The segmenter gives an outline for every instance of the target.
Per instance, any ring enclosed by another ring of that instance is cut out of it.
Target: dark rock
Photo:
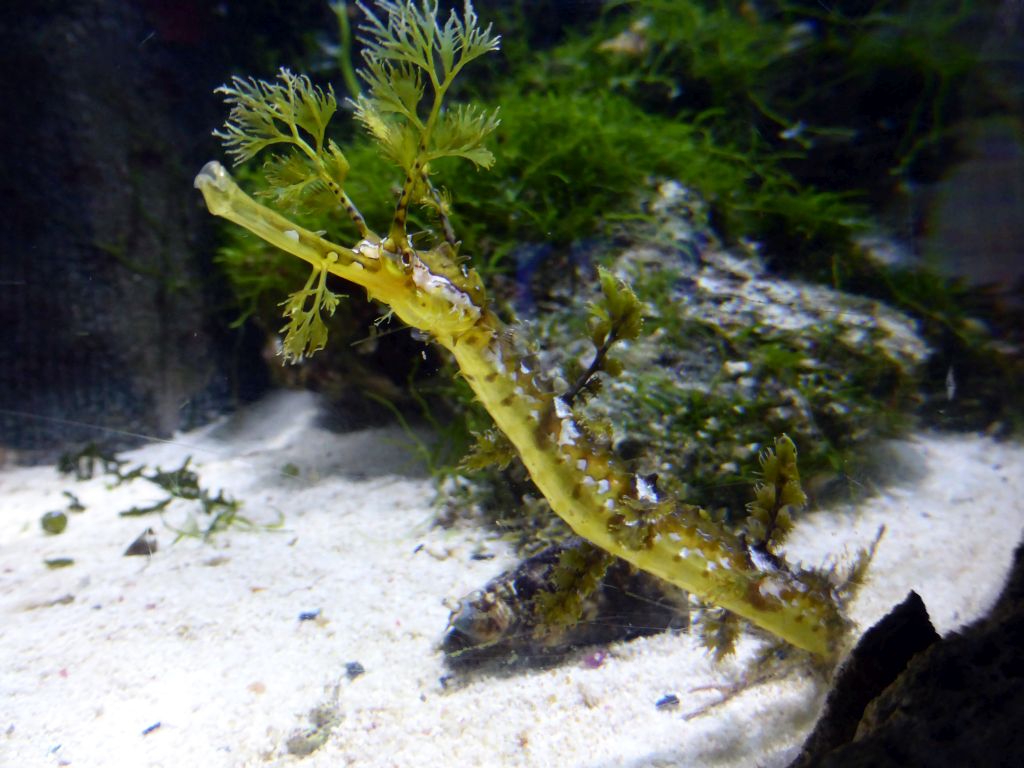
[[[838,674],[826,701],[823,715],[806,741],[798,759],[791,764],[791,768],[804,768],[815,765],[822,756],[853,739],[867,705],[902,673],[910,659],[940,639],[929,619],[923,601],[913,590],[905,600],[865,633]]]
[[[933,768],[972,766],[1024,766],[1024,735],[1020,725],[1024,720],[1024,545],[1017,549],[1011,575],[996,606],[986,618],[931,645],[928,649],[914,657],[900,677],[867,705],[852,740],[823,755],[797,764],[841,768],[853,766],[926,766]]]
[[[150,556],[154,554],[158,551],[158,542],[153,528],[147,528],[129,545],[122,556]]]

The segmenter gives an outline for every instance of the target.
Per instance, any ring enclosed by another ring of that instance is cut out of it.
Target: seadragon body
[[[394,253],[373,237],[346,249],[302,228],[247,196],[219,163],[210,162],[195,179],[211,212],[237,223],[272,244],[310,263],[315,268],[364,287],[369,297],[386,305],[403,322],[428,334],[453,355],[465,380],[520,456],[531,477],[552,508],[580,536],[637,567],[739,615],[796,646],[822,656],[831,656],[844,622],[828,582],[816,574],[790,571],[751,550],[736,535],[689,506],[659,501],[643,479],[631,475],[612,454],[597,445],[577,421],[566,402],[546,389],[539,375],[516,350],[511,331],[487,306],[486,294],[474,270],[455,270],[446,243],[426,253],[410,248]]]
[[[313,91],[307,81],[282,72],[283,87],[237,81],[235,88],[223,88],[236,108],[223,136],[243,160],[270,144],[290,141],[311,158],[319,178],[353,220],[362,239],[350,248],[335,244],[249,197],[219,162],[209,162],[194,180],[211,212],[244,227],[267,242],[311,264],[313,275],[285,314],[307,316],[305,301],[327,308],[325,280],[328,273],[360,286],[407,325],[426,333],[452,354],[470,387],[517,452],[532,479],[552,508],[577,534],[598,547],[713,604],[725,608],[790,643],[828,660],[835,657],[846,626],[832,585],[820,573],[789,570],[695,508],[662,497],[644,480],[627,471],[609,449],[592,437],[566,398],[556,395],[516,344],[514,333],[488,306],[486,293],[477,273],[457,263],[453,237],[428,250],[415,249],[405,231],[407,208],[413,198],[437,197],[428,179],[428,160],[445,154],[465,156],[483,166],[490,155],[467,139],[467,124],[483,137],[497,122],[468,110],[443,113],[439,105],[449,82],[467,58],[497,48],[497,38],[475,29],[475,15],[467,2],[463,23],[453,15],[443,30],[436,22],[437,4],[379,0],[389,15],[385,23],[370,14],[367,62],[373,72],[365,77],[376,93],[414,66],[427,73],[434,87],[434,105],[425,121],[417,116],[408,92],[422,98],[422,91],[393,88],[385,109],[361,96],[356,114],[406,170],[406,181],[387,237],[379,238],[367,226],[339,185],[347,166],[333,142],[325,144],[323,127],[334,108],[333,96]],[[299,140],[299,127],[314,136],[315,146]],[[446,114],[452,115],[454,128],[440,129]],[[404,109],[404,124],[387,122]],[[324,332],[308,347],[311,352],[322,345]],[[319,108],[328,116],[311,120]],[[402,125],[412,138],[402,139]]]

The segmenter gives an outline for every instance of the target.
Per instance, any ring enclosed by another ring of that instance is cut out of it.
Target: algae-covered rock
[[[642,476],[656,475],[658,485],[688,502],[705,505],[735,519],[744,516],[759,453],[779,434],[788,434],[800,450],[802,473],[812,498],[828,490],[857,489],[854,477],[871,464],[873,439],[897,434],[909,424],[919,370],[929,351],[912,318],[877,301],[769,273],[754,244],[725,248],[708,225],[704,201],[674,181],[660,184],[648,207],[649,221],[624,230],[625,244],[595,256],[632,285],[645,310],[645,332],[635,341],[622,341],[612,354],[622,369],[585,403],[584,413],[597,428],[609,431],[618,453]],[[588,265],[573,287],[566,279],[551,291],[556,308],[531,323],[543,342],[539,355],[549,373],[585,369],[594,353],[585,325],[587,304],[600,295],[598,280],[586,280]]]

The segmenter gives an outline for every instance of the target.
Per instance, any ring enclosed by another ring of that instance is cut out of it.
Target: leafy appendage
[[[387,111],[378,108],[373,99],[366,97],[361,97],[355,104],[355,117],[378,144],[382,152],[389,160],[405,170],[411,169],[419,151],[421,130],[417,125],[407,120],[387,119]]]
[[[417,112],[418,106],[424,95],[424,86],[420,70],[408,64],[394,65],[390,63],[382,63],[378,66],[360,69],[359,74],[367,84],[370,96],[361,102],[365,104],[372,104],[379,113],[401,115],[416,127],[423,127]]]
[[[616,376],[623,371],[619,361],[607,356],[615,342],[638,339],[643,327],[643,305],[627,283],[617,278],[607,269],[599,266],[598,270],[602,293],[601,300],[588,304],[590,339],[595,348],[594,358],[586,370],[580,374],[562,399],[570,403],[583,392],[590,392],[597,386],[595,378],[598,372],[603,372],[610,376]]]
[[[774,448],[768,447],[760,455],[761,471],[763,479],[755,488],[755,499],[747,505],[748,515],[744,523],[745,534],[751,543],[772,550],[779,546],[794,526],[793,511],[801,508],[807,503],[807,498],[801,487],[795,445],[788,436],[783,435],[775,439]]]
[[[499,470],[505,470],[511,462],[518,455],[514,447],[505,435],[498,430],[493,428],[481,433],[473,433],[475,443],[468,454],[460,461],[459,468],[469,471],[475,471],[494,466]]]
[[[427,154],[427,160],[453,156],[466,158],[479,167],[488,169],[493,165],[494,155],[482,145],[483,139],[496,129],[499,124],[497,109],[490,113],[470,105],[460,105],[444,114],[435,131],[433,147]]]
[[[262,197],[268,198],[281,207],[297,210],[307,206],[312,209],[320,202],[319,198],[330,194],[326,186],[312,168],[308,159],[299,152],[292,151],[285,154],[275,155],[265,163],[263,170],[269,188],[258,193]]]
[[[881,526],[871,544],[864,548],[859,549],[847,566],[838,581],[837,592],[843,602],[847,603],[853,599],[866,580],[868,569],[875,556],[879,544],[885,532],[885,526]]]
[[[603,550],[583,541],[578,545],[562,552],[549,577],[550,590],[540,592],[536,595],[534,608],[540,619],[536,631],[541,634],[577,624],[582,618],[584,602],[597,590],[609,566],[613,563],[615,558]]]
[[[498,49],[500,37],[493,34],[491,24],[483,30],[479,29],[477,16],[470,1],[465,3],[462,19],[452,10],[443,29],[437,23],[438,3],[422,0],[418,8],[415,2],[396,2],[392,0],[379,0],[376,4],[387,14],[387,22],[383,22],[361,2],[357,4],[367,18],[360,28],[367,35],[361,39],[368,59],[410,64],[421,69],[438,82],[450,82],[463,66],[479,56]]]
[[[341,296],[330,291],[326,286],[327,271],[323,269],[313,269],[303,289],[292,294],[281,304],[284,308],[283,315],[289,320],[281,330],[285,335],[281,352],[287,362],[297,362],[323,348],[327,340],[327,329],[320,313],[325,312],[329,318],[333,315]]]
[[[640,336],[643,324],[643,306],[629,285],[616,277],[607,269],[599,267],[599,276],[604,300],[590,304],[592,340],[596,347],[600,347],[612,341],[625,340],[634,340]]]
[[[213,131],[223,142],[237,164],[251,159],[264,150],[279,145],[290,145],[292,150],[269,157],[264,169],[269,188],[261,194],[284,207],[293,209],[331,207],[339,203],[355,224],[362,238],[369,235],[364,220],[343,189],[349,168],[348,161],[336,143],[326,138],[327,126],[337,110],[337,101],[330,86],[326,91],[312,84],[308,77],[292,73],[283,67],[273,83],[235,77],[230,84],[217,89],[232,107],[223,131]]]
[[[231,84],[220,87],[215,92],[224,94],[231,109],[224,131],[215,131],[214,135],[221,139],[237,164],[251,159],[261,151],[274,144],[289,143],[299,148],[313,160],[323,150],[326,127],[338,107],[332,88],[325,91],[313,85],[307,76],[294,74],[283,67],[278,74],[279,83],[234,77]]]
[[[387,16],[384,21],[363,4],[358,3],[367,18],[362,26],[365,66],[358,71],[367,86],[367,92],[354,101],[357,118],[380,144],[386,156],[411,175],[418,162],[420,169],[432,160],[454,156],[467,158],[479,166],[488,167],[494,162],[492,154],[481,143],[498,125],[497,112],[489,113],[469,107],[460,107],[446,113],[442,112],[442,102],[453,79],[467,63],[486,53],[497,50],[501,38],[491,33],[491,27],[481,30],[471,3],[466,2],[461,20],[453,10],[443,28],[437,23],[438,6],[436,2],[393,2],[386,0],[376,3]],[[431,86],[432,97],[424,104],[427,82]]]
[[[739,637],[742,625],[740,618],[730,611],[717,607],[705,606],[701,611],[695,625],[700,641],[704,648],[712,652],[715,661],[719,662],[735,652],[736,643]]]

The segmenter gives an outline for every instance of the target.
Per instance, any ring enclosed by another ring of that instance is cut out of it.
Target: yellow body
[[[342,247],[298,226],[247,196],[218,162],[207,163],[195,180],[211,212],[243,226],[270,243],[310,263],[314,267],[364,287],[371,298],[385,304],[405,323],[425,332],[452,353],[475,394],[516,449],[533,480],[553,509],[576,533],[597,546],[705,600],[729,610],[798,647],[825,658],[834,658],[845,624],[830,585],[817,574],[793,572],[750,551],[732,532],[685,505],[655,501],[643,481],[630,475],[610,453],[597,447],[574,418],[569,406],[541,386],[540,379],[515,352],[504,324],[488,309],[480,281],[472,271],[458,272],[442,246],[427,253],[400,247],[393,252],[375,238],[366,238],[352,248]],[[649,520],[638,519],[637,511],[646,505],[669,511]]]

